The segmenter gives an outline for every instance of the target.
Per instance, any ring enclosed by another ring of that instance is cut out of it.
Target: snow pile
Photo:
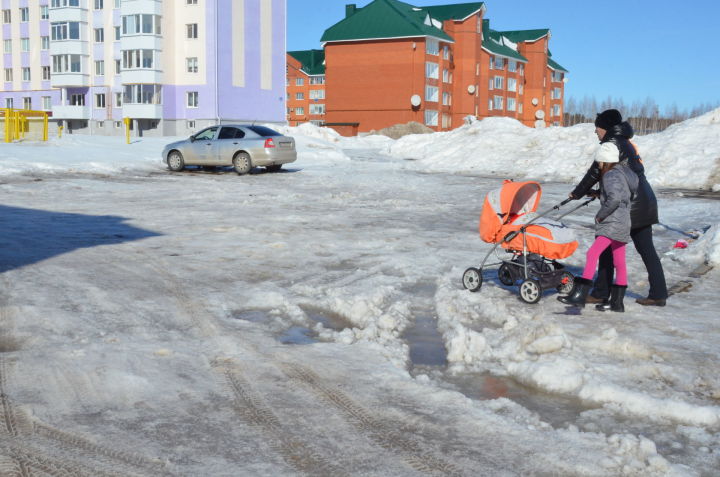
[[[465,171],[511,178],[528,178],[572,182],[580,178],[592,161],[597,142],[593,124],[582,124],[567,128],[554,127],[543,129],[530,128],[511,118],[489,118],[468,124],[449,132],[406,136],[388,145],[385,152],[394,157],[415,160],[410,167],[431,171]],[[653,186],[720,189],[720,120],[720,108],[701,116],[676,124],[662,132],[634,138],[646,165],[648,177]]]

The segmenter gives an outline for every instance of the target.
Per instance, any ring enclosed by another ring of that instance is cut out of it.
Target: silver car
[[[238,174],[247,174],[254,166],[263,166],[269,171],[279,171],[283,164],[294,162],[297,157],[294,138],[283,135],[265,126],[240,124],[229,124],[209,127],[198,132],[187,139],[169,144],[162,151],[163,160],[171,171],[181,171],[188,165],[211,166],[232,166]]]

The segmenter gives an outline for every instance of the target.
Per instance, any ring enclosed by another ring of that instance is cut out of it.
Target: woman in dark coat
[[[653,244],[652,225],[658,223],[658,210],[656,197],[644,174],[644,167],[635,147],[630,141],[634,134],[632,127],[628,122],[623,122],[621,114],[614,108],[598,114],[595,123],[596,131],[601,144],[612,143],[618,148],[620,162],[627,161],[629,167],[637,174],[639,181],[637,196],[632,204],[631,215],[631,238],[646,267],[650,286],[648,297],[637,299],[637,303],[648,306],[665,306],[668,295],[664,272],[658,255]],[[607,250],[600,257],[598,273],[592,293],[587,298],[588,303],[608,302],[613,274],[613,260],[611,251]],[[573,199],[578,199],[588,194],[601,177],[599,165],[594,161],[578,185],[568,196]]]

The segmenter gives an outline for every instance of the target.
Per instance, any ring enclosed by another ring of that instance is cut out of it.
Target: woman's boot
[[[592,286],[592,281],[581,277],[575,278],[573,291],[567,296],[557,297],[559,301],[566,304],[584,308],[588,294]]]
[[[596,309],[602,311],[609,311],[624,312],[624,298],[627,287],[626,285],[612,285],[611,290],[611,294],[610,298],[609,303],[605,304],[596,305]]]

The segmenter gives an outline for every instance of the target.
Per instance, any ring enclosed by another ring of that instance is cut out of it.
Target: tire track
[[[344,476],[348,475],[344,468],[334,463],[313,445],[295,435],[283,426],[281,421],[266,403],[262,396],[256,393],[244,377],[240,368],[236,365],[214,363],[213,365],[224,378],[234,397],[234,407],[237,414],[240,418],[256,428],[269,439],[268,443],[285,461],[289,466],[302,473],[314,476]]]
[[[418,441],[407,436],[409,430],[404,430],[402,425],[385,419],[376,418],[373,413],[356,403],[346,394],[323,383],[318,375],[306,367],[293,363],[282,363],[281,366],[288,376],[306,386],[324,401],[338,409],[347,417],[349,422],[386,450],[400,453],[407,464],[415,470],[423,473],[447,476],[459,476],[463,475],[462,471],[450,462],[430,454]]]

